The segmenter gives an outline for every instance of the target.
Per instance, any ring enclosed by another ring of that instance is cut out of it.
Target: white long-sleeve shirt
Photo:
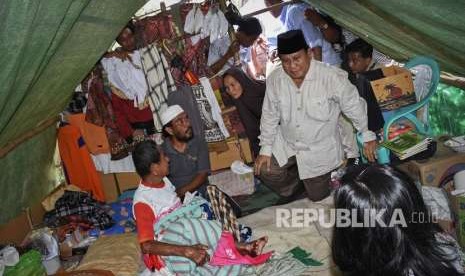
[[[131,60],[123,60],[117,57],[102,58],[101,63],[105,71],[107,72],[110,83],[123,92],[128,99],[135,101],[135,106],[143,103],[147,95],[148,90],[147,83],[144,72],[142,69],[141,57],[141,53],[139,50],[135,50],[131,54]]]
[[[342,162],[344,154],[339,134],[337,128],[337,122],[341,111],[350,119],[357,130],[362,133],[364,141],[376,140],[375,134],[368,130],[366,103],[359,95],[356,88],[349,82],[346,71],[312,59],[310,67],[301,86],[297,87],[293,81],[284,71],[282,67],[275,69],[267,79],[267,86],[260,125],[261,135],[259,136],[261,149],[259,154],[269,156],[274,155],[280,166],[285,165],[289,157],[296,156],[300,180],[322,175],[338,167]]]

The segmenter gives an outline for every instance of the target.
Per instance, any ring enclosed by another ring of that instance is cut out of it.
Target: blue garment
[[[283,24],[284,25],[286,24],[287,14],[288,7],[287,5],[283,7],[281,11],[281,13],[279,17],[280,20]]]
[[[332,46],[329,42],[325,40],[321,31],[308,20],[306,19],[305,14],[305,10],[312,8],[310,5],[302,3],[303,4],[296,4],[290,5],[285,9],[283,9],[280,18],[284,25],[286,30],[292,30],[301,29],[303,33],[307,43],[311,48],[320,47],[322,48],[322,61],[331,65],[339,65],[342,61],[339,54],[335,52]]]

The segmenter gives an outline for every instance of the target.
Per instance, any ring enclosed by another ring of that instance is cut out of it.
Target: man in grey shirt
[[[208,175],[210,171],[210,164],[207,144],[201,137],[193,136],[191,124],[186,112],[178,105],[171,105],[161,116],[165,138],[162,148],[164,152],[169,159],[169,173],[168,178],[176,188],[176,192],[180,197],[184,196],[186,192],[191,192],[198,191],[201,195],[205,197],[206,185],[208,181]]]

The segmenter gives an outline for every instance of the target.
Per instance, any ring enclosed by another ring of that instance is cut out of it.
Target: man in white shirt
[[[267,88],[264,101],[260,129],[260,153],[255,163],[255,172],[260,175],[263,182],[284,198],[290,199],[303,183],[309,198],[314,201],[322,200],[329,195],[330,191],[329,187],[330,173],[342,164],[344,154],[341,143],[341,139],[337,127],[338,119],[342,111],[351,120],[357,131],[361,132],[364,140],[364,155],[371,161],[375,160],[376,135],[368,130],[367,123],[366,103],[359,95],[356,88],[349,82],[346,72],[338,68],[311,59],[312,54],[301,30],[291,30],[278,36],[278,55],[283,65],[273,71],[267,80]]]
[[[339,66],[342,60],[337,52],[333,49],[331,44],[325,39],[319,26],[314,26],[310,21],[306,19],[305,12],[309,9],[314,9],[306,3],[299,3],[297,4],[291,4],[287,6],[281,6],[274,8],[271,12],[274,16],[279,18],[286,30],[295,30],[300,29],[303,33],[307,44],[311,47],[314,54],[314,58],[320,61],[322,61],[331,65]],[[283,2],[283,0],[265,0],[265,4],[269,7]],[[321,28],[328,28],[327,23],[326,26],[321,26]]]

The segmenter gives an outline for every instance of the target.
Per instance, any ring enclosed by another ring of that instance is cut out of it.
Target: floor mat
[[[269,238],[268,244],[263,251],[274,250],[281,255],[297,246],[312,254],[313,258],[323,263],[323,266],[309,267],[302,275],[333,276],[337,276],[341,275],[334,264],[331,257],[331,246],[332,229],[322,227],[317,223],[312,223],[304,227],[285,228],[277,226],[276,219],[277,209],[279,208],[291,210],[297,208],[311,208],[324,209],[326,213],[333,205],[331,196],[324,200],[316,203],[304,198],[285,205],[268,207],[254,214],[240,218],[239,223],[249,226],[253,229],[253,240],[267,234]]]

